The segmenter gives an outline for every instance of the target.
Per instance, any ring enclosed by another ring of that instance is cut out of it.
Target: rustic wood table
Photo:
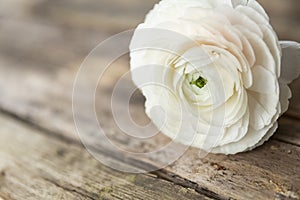
[[[72,85],[80,65],[87,54],[100,42],[110,36],[125,30],[133,28],[142,21],[145,15],[158,0],[8,0],[0,0],[0,200],[5,199],[264,199],[300,199],[300,79],[292,84],[294,95],[289,111],[280,119],[280,127],[274,136],[266,143],[253,151],[230,156],[220,155],[209,155],[200,160],[198,150],[191,148],[178,160],[165,168],[144,174],[133,174],[116,171],[104,165],[87,152],[79,139],[75,129],[72,112]],[[281,39],[300,40],[300,0],[295,0],[260,0],[270,15],[272,23]],[[103,118],[103,127],[111,140],[125,147],[145,152],[165,144],[169,139],[160,134],[150,141],[134,142],[127,139],[115,126],[112,115],[107,108],[99,106],[96,113]],[[107,152],[101,141],[95,147],[102,158],[121,166],[125,164],[138,168],[156,165],[154,161],[117,156],[112,152]],[[110,70],[106,75],[102,85],[106,92],[99,94],[99,104],[108,99],[115,81],[130,68],[126,56],[116,63],[122,71]],[[137,94],[138,99],[131,107],[136,118],[145,119],[142,95]],[[89,127],[89,118],[82,109],[82,118],[86,118],[85,123]],[[94,59],[101,66],[106,55]],[[89,137],[90,133],[86,133],[83,137]],[[91,133],[97,129],[91,127]]]

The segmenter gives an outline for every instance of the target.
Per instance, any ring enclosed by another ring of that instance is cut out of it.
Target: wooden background
[[[78,138],[72,116],[72,86],[77,70],[85,57],[93,47],[111,35],[133,28],[142,21],[145,15],[158,0],[0,0],[0,200],[5,199],[264,199],[300,199],[300,193],[300,80],[293,83],[294,96],[289,111],[280,120],[280,127],[270,141],[253,151],[230,156],[218,155],[209,155],[203,159],[199,159],[199,150],[191,148],[177,161],[164,169],[145,174],[129,174],[116,171],[105,166],[92,157],[85,149]],[[272,23],[281,39],[300,40],[300,0],[260,0],[270,15]],[[104,121],[104,128],[111,140],[130,149],[139,149],[146,152],[169,140],[161,134],[152,140],[141,143],[130,141],[115,127],[111,114],[107,109],[100,106],[97,111]],[[100,140],[97,146],[99,155],[118,165],[128,165],[141,168],[157,164],[147,160],[137,160],[133,158],[124,158],[105,151],[105,145]],[[122,73],[128,70],[128,58],[123,58],[117,64],[122,71],[109,71],[103,83],[107,93],[99,97],[99,102],[107,100],[114,83]],[[137,118],[146,119],[143,113],[143,98],[137,94],[138,98],[133,105],[133,114]],[[94,61],[101,64],[105,56]],[[86,118],[84,109],[81,116]],[[90,125],[87,117],[86,126]],[[97,131],[92,126],[90,131]],[[83,137],[90,137],[88,133]],[[155,158],[158,161],[164,158]]]

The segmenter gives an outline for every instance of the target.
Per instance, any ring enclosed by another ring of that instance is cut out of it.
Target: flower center
[[[195,80],[192,79],[190,83],[191,85],[195,85],[199,88],[201,89],[202,88],[206,85],[208,81],[204,78],[201,76],[200,76]]]

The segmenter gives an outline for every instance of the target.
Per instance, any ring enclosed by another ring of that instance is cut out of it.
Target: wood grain
[[[1,130],[0,139],[1,150],[0,157],[0,197],[11,199],[124,199],[128,198],[133,199],[173,199],[177,198],[184,199],[210,199],[192,190],[184,188],[173,183],[158,179],[154,175],[146,174],[129,174],[118,172],[102,165],[80,146],[72,145],[67,145],[62,141],[46,136],[35,129],[25,124],[21,124],[13,119],[0,115]]]

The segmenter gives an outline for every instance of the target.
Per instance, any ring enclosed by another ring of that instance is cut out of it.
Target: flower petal
[[[277,84],[277,80],[276,76],[269,71],[267,70],[263,67],[259,65],[252,67],[253,79],[253,83],[251,87],[248,90],[260,93],[269,94],[275,94],[278,86]]]

